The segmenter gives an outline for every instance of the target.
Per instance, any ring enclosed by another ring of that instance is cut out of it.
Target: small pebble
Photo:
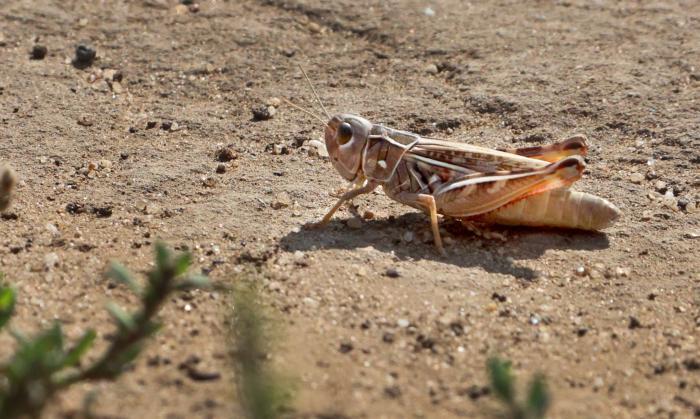
[[[659,180],[655,183],[655,187],[656,191],[663,194],[664,193],[667,191],[667,183],[661,180]]]
[[[339,347],[339,352],[342,353],[347,353],[351,352],[354,348],[352,342],[347,341],[345,342],[341,342],[340,346]]]
[[[73,65],[77,68],[86,68],[92,65],[96,57],[96,51],[89,47],[83,45],[79,45],[76,49],[75,53],[75,57],[73,60]]]
[[[435,16],[435,11],[431,7],[427,7],[423,9],[423,12],[425,16],[431,17]]]
[[[642,326],[641,322],[635,317],[634,316],[630,316],[629,319],[628,328],[630,329],[634,329],[641,328]]]
[[[436,65],[432,63],[430,64],[428,64],[425,68],[425,72],[429,74],[434,75],[438,73],[438,69]]]
[[[310,307],[314,308],[319,306],[319,303],[315,300],[309,297],[304,297],[302,300],[304,304]]]
[[[202,180],[202,185],[210,188],[216,186],[217,182],[218,181],[214,178],[209,176],[205,176]]]
[[[110,84],[112,90],[115,94],[119,94],[123,93],[123,89],[121,85],[121,83],[115,81]]]
[[[58,265],[60,260],[58,254],[52,252],[47,254],[44,257],[44,266],[46,270],[50,270]]]
[[[267,100],[265,104],[269,106],[272,106],[277,108],[281,106],[282,102],[282,100],[276,97],[272,97]]]
[[[291,196],[290,198],[289,194],[285,191],[279,193],[275,196],[275,200],[272,202],[271,207],[277,210],[289,207],[292,203]]]
[[[496,292],[493,292],[491,298],[492,300],[497,301],[503,303],[507,301],[507,296]]]
[[[216,173],[219,174],[225,174],[227,169],[225,164],[221,163],[217,165],[216,169]]]
[[[228,162],[234,160],[238,158],[237,154],[231,146],[227,146],[219,149],[215,154],[216,159],[220,162]]]
[[[384,394],[388,397],[393,399],[398,398],[402,395],[401,390],[399,386],[395,385],[391,386],[388,386],[384,388]]]
[[[78,119],[77,121],[78,125],[88,127],[93,125],[93,122],[91,118],[87,115],[81,115]]]
[[[268,120],[273,118],[277,111],[274,106],[260,105],[251,109],[253,116],[253,121],[261,121]]]
[[[385,275],[390,278],[399,278],[401,275],[397,268],[391,267],[385,271]]]
[[[598,391],[600,389],[604,386],[604,382],[602,378],[600,377],[596,377],[593,382],[592,386],[594,391]]]
[[[487,304],[485,308],[486,311],[492,313],[498,310],[498,307],[496,303],[494,302],[490,302],[492,303]]]
[[[47,54],[48,51],[46,46],[40,45],[34,45],[33,47],[30,55],[32,60],[41,60],[45,58]]]
[[[60,236],[60,232],[57,227],[53,224],[51,223],[47,223],[46,226],[47,231],[53,236],[56,237]]]
[[[298,265],[306,265],[306,256],[303,251],[298,250],[293,253],[294,262]]]
[[[106,80],[109,81],[113,81],[115,74],[117,73],[116,70],[112,69],[104,69],[102,73],[102,77]]]
[[[189,13],[189,5],[179,4],[175,6],[174,7],[174,11],[176,15],[184,15]]]
[[[312,21],[310,22],[308,22],[307,26],[310,32],[316,34],[321,33],[323,30],[322,26]]]
[[[282,144],[274,144],[273,147],[273,154],[278,155],[284,155],[289,154],[289,150],[286,145]]]
[[[397,321],[397,325],[402,328],[406,328],[410,325],[410,321],[406,319],[398,319]]]
[[[329,157],[326,147],[324,143],[318,140],[310,140],[308,144],[309,144],[310,148],[309,149],[309,153],[313,156],[318,156],[326,158]]]
[[[644,180],[644,175],[643,175],[640,173],[636,172],[630,175],[630,181],[635,184],[639,184],[643,182]]]

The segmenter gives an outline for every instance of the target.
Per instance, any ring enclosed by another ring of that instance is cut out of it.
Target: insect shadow
[[[601,250],[609,247],[609,241],[605,233],[575,230],[517,227],[492,227],[493,230],[506,235],[507,241],[481,238],[454,221],[442,223],[454,241],[447,248],[447,256],[441,256],[436,250],[431,237],[424,242],[419,239],[423,232],[429,230],[425,222],[425,215],[418,213],[409,213],[396,217],[365,221],[360,229],[352,229],[339,219],[334,219],[326,227],[315,229],[305,225],[299,232],[291,232],[281,239],[280,246],[287,251],[304,251],[320,249],[342,249],[349,250],[363,248],[370,246],[382,252],[392,253],[401,260],[432,260],[464,267],[480,267],[487,272],[505,274],[526,280],[533,280],[540,275],[537,271],[528,267],[519,265],[517,261],[537,259],[549,249],[566,250]],[[409,244],[400,238],[407,231],[415,232],[415,237]]]

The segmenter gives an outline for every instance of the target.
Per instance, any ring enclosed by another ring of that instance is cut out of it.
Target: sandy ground
[[[21,180],[13,207],[0,221],[0,268],[21,293],[15,325],[30,332],[59,318],[72,338],[86,327],[96,327],[103,338],[112,330],[103,304],[110,299],[128,306],[135,302],[124,288],[111,286],[102,275],[110,259],[121,259],[139,273],[150,267],[152,242],[158,237],[181,249],[190,249],[214,282],[231,283],[239,270],[255,270],[283,331],[272,361],[287,375],[296,377],[298,392],[290,418],[418,418],[483,417],[493,406],[493,397],[484,394],[486,358],[497,353],[512,360],[521,378],[541,370],[548,376],[554,399],[551,418],[678,418],[700,416],[700,238],[700,150],[700,3],[696,1],[431,1],[202,1],[196,13],[169,0],[80,2],[12,0],[0,7],[0,160],[12,165]],[[354,216],[346,207],[324,231],[302,227],[321,218],[344,183],[326,158],[317,156],[307,142],[322,136],[322,124],[283,103],[271,120],[255,121],[251,110],[282,96],[319,113],[297,64],[304,64],[330,112],[355,112],[377,122],[435,137],[493,147],[545,144],[578,132],[588,136],[592,146],[585,175],[575,188],[607,198],[625,213],[619,223],[603,233],[497,228],[508,240],[487,240],[446,224],[447,257],[440,257],[431,244],[427,218],[378,194],[356,200],[355,213],[373,212],[375,219],[345,224]],[[202,291],[173,299],[164,311],[165,328],[133,370],[116,383],[81,386],[62,396],[46,417],[63,417],[79,410],[85,395],[97,390],[96,412],[103,417],[241,417],[227,356],[230,303],[222,292]],[[98,60],[90,67],[76,70],[69,62],[80,42],[97,49]],[[218,381],[194,381],[178,366],[195,355],[200,370],[221,372]],[[35,42],[49,48],[44,60],[29,60]],[[235,159],[220,164],[216,152],[227,145]],[[3,336],[0,354],[9,355],[9,337]],[[88,211],[75,214],[76,203]]]

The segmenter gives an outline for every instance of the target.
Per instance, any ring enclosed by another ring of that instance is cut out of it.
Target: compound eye
[[[338,142],[342,145],[346,144],[352,137],[353,133],[352,126],[346,122],[342,122],[338,128]]]

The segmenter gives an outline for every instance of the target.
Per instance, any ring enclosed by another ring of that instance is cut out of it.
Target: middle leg
[[[422,209],[430,216],[431,227],[435,245],[442,256],[446,255],[439,230],[437,206],[433,195],[405,192],[401,192],[393,198],[408,205]]]

